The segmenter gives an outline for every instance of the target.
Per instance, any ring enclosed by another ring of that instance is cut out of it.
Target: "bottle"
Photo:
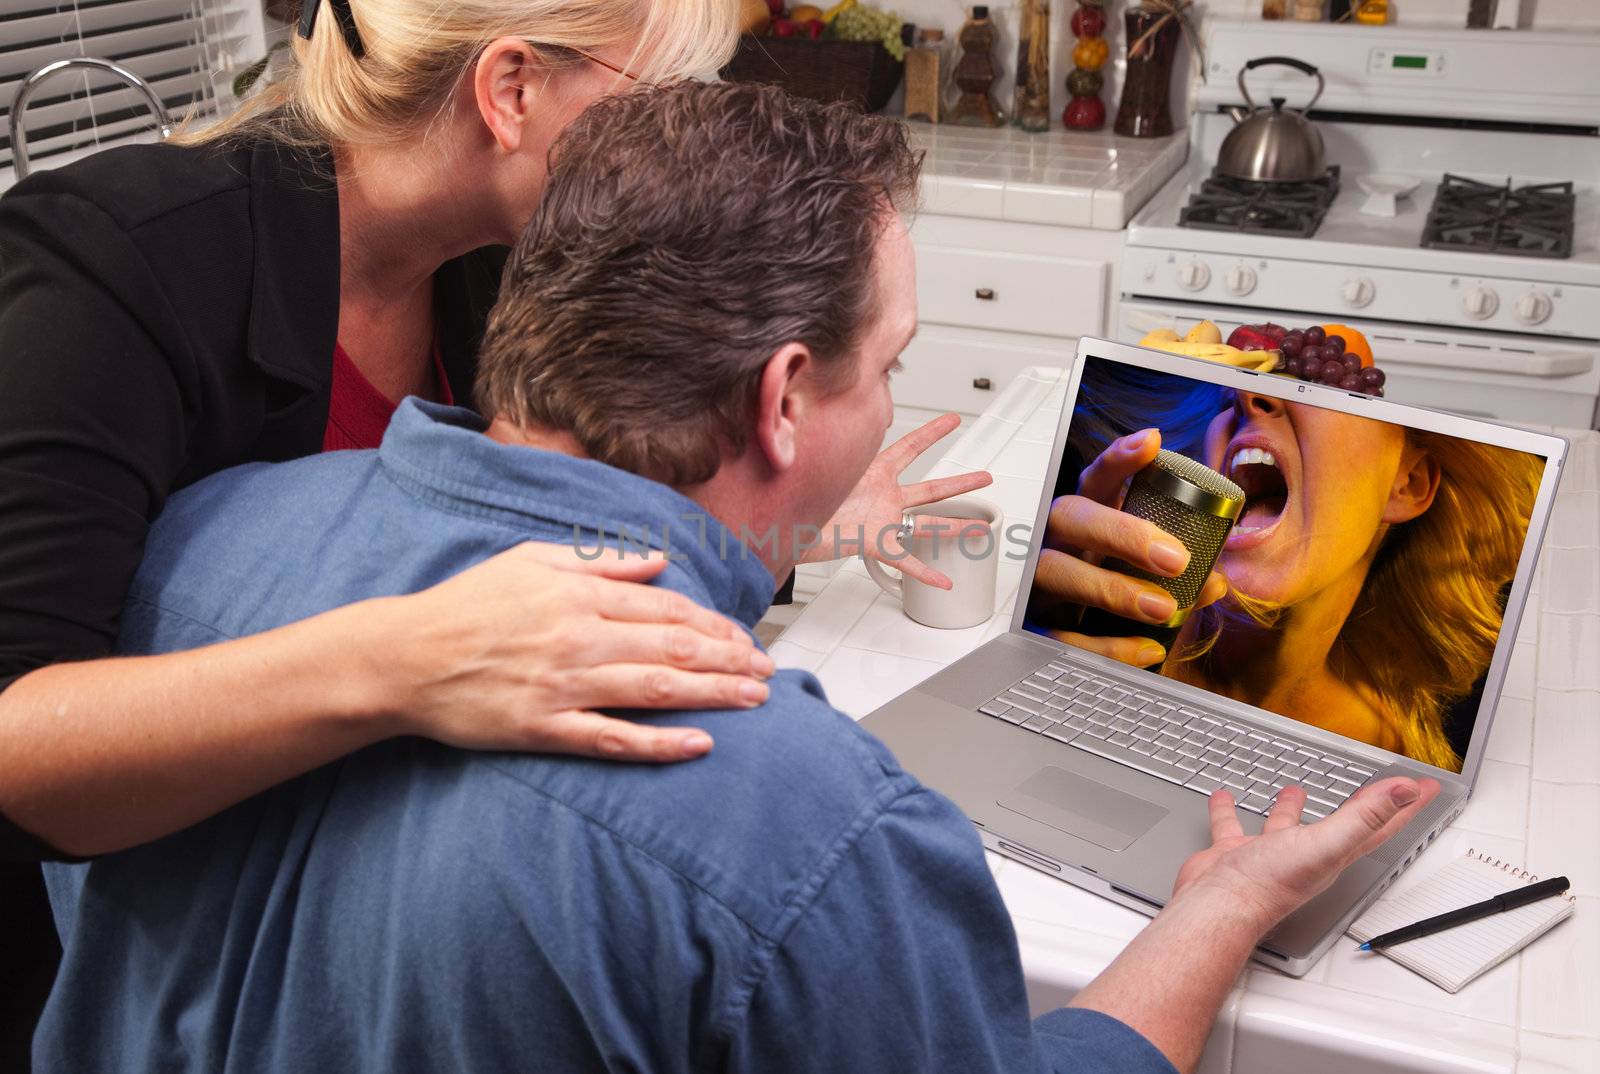
[[[1046,0],[1020,0],[1019,33],[1013,112],[1012,119],[1016,126],[1031,132],[1047,131],[1050,127],[1049,46],[1049,10]]]
[[[961,94],[950,114],[949,122],[961,125],[995,127],[1002,123],[989,93],[997,74],[992,54],[996,31],[985,5],[976,5],[972,10],[972,16],[961,28],[957,38],[963,52],[955,65],[954,80]]]
[[[1262,19],[1267,20],[1280,20],[1284,18],[1286,13],[1286,0],[1263,0],[1262,9]]]
[[[944,111],[941,100],[944,84],[944,35],[942,29],[928,28],[920,31],[916,46],[906,53],[904,111],[906,120],[923,120],[935,123],[939,122]]]
[[[1117,134],[1133,137],[1160,137],[1174,133],[1170,105],[1170,87],[1173,69],[1182,28],[1177,19],[1169,16],[1166,9],[1155,4],[1133,3],[1125,13],[1125,36],[1130,45],[1119,106],[1114,125]],[[1138,56],[1133,55],[1133,44],[1142,42]]]

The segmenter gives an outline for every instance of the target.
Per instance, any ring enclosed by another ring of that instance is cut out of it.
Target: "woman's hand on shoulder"
[[[375,708],[400,720],[398,733],[420,735],[465,748],[562,753],[627,761],[673,762],[702,756],[712,748],[711,737],[698,728],[667,727],[599,714],[605,708],[747,709],[765,702],[774,665],[738,624],[670,590],[644,584],[664,570],[666,558],[607,555],[588,561],[564,545],[525,542],[419,593],[352,606],[371,619],[368,674],[380,686]]]

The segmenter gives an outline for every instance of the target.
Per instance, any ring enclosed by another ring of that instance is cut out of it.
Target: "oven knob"
[[[1494,315],[1499,305],[1498,295],[1494,290],[1484,287],[1474,287],[1465,294],[1462,301],[1463,312],[1470,318],[1484,320]]]
[[[1340,289],[1340,296],[1347,305],[1356,308],[1361,308],[1370,304],[1375,296],[1375,285],[1370,278],[1363,276],[1354,276],[1345,280]]]
[[[1549,295],[1539,291],[1531,291],[1518,299],[1514,309],[1514,314],[1519,321],[1528,325],[1536,325],[1545,321],[1552,314],[1553,302]]]
[[[1227,290],[1235,296],[1244,296],[1253,291],[1257,283],[1257,276],[1254,270],[1244,265],[1235,265],[1227,274],[1225,281]]]
[[[1182,288],[1189,291],[1199,291],[1206,287],[1210,281],[1211,275],[1209,268],[1203,263],[1197,260],[1190,260],[1179,266],[1177,270],[1177,281]]]

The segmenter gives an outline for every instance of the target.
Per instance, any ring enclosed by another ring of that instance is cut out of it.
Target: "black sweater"
[[[140,560],[147,529],[171,492],[233,464],[294,458],[319,452],[326,423],[339,302],[339,220],[331,156],[258,143],[216,148],[145,146],[110,149],[68,167],[33,175],[0,198],[0,690],[30,670],[59,661],[102,657],[112,650],[126,590]],[[441,350],[454,396],[470,400],[473,356],[499,281],[506,251],[489,247],[447,264],[438,272],[435,289]],[[49,849],[0,818],[0,859],[49,858]]]

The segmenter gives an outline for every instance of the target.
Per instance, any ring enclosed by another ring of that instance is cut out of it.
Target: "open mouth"
[[[1268,450],[1257,447],[1244,447],[1234,452],[1228,463],[1227,473],[1244,492],[1246,497],[1244,510],[1236,521],[1228,542],[1232,546],[1236,539],[1266,531],[1278,522],[1286,507],[1289,491],[1286,481],[1274,455]]]

